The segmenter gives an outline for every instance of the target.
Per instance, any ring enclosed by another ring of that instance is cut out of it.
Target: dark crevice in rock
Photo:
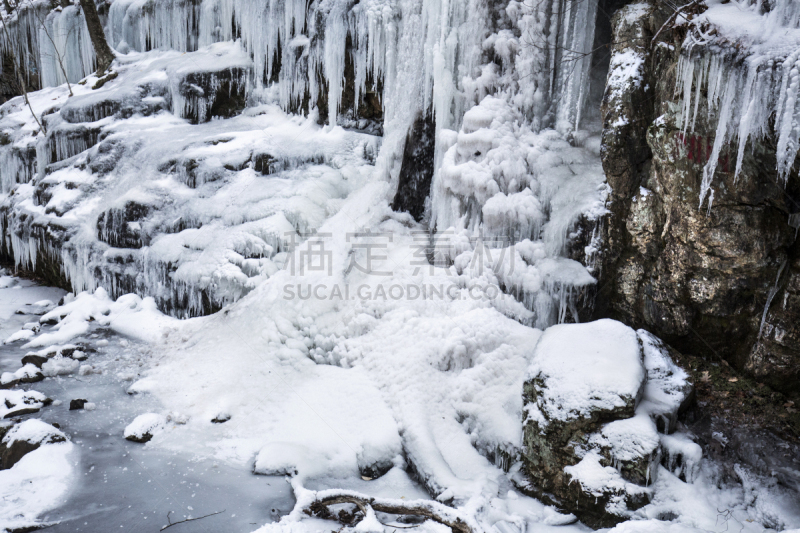
[[[406,138],[399,178],[398,188],[392,204],[392,209],[396,211],[407,212],[413,216],[418,222],[422,221],[426,212],[426,202],[430,194],[431,183],[434,171],[435,141],[436,126],[432,115],[428,114],[417,119],[411,129]]]

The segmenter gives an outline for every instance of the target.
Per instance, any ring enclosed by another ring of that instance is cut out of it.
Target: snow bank
[[[73,445],[70,441],[54,444],[47,444],[27,454],[10,469],[0,471],[0,527],[11,530],[43,526],[38,517],[63,503],[64,499],[73,477]]]

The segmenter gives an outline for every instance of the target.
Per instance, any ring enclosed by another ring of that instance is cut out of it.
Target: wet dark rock
[[[399,179],[398,189],[392,204],[392,209],[396,211],[404,211],[410,213],[418,222],[422,221],[426,210],[426,201],[430,194],[431,183],[434,171],[435,141],[435,122],[432,116],[428,115],[416,120],[406,139]]]
[[[231,415],[226,413],[221,413],[214,417],[211,421],[212,423],[219,424],[224,423],[230,420],[231,419]]]
[[[20,383],[24,383],[26,384],[39,382],[44,380],[45,378],[44,374],[40,372],[35,372],[37,373],[27,375],[19,380]]]
[[[21,407],[11,411],[7,413],[4,417],[5,419],[9,419],[25,415],[37,413],[41,409],[34,407]]]
[[[191,72],[181,79],[178,85],[178,91],[186,103],[179,112],[193,124],[207,122],[213,117],[229,118],[238,115],[244,108],[246,104],[246,90],[248,78],[251,74],[249,69],[234,67],[212,72]]]
[[[150,441],[154,436],[150,433],[144,433],[141,435],[129,435],[125,436],[125,439],[133,442],[140,443],[146,443]]]
[[[373,480],[383,476],[394,467],[393,461],[388,460],[366,464],[359,464],[359,471],[362,478],[368,478],[368,480]]]
[[[85,399],[72,399],[70,402],[69,406],[69,410],[80,410],[84,409],[85,404],[89,401]]]

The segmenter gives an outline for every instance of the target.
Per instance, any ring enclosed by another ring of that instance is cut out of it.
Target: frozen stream
[[[196,517],[220,511],[225,512],[200,520],[175,526],[171,531],[206,531],[249,532],[291,510],[294,502],[291,489],[282,477],[254,476],[247,467],[237,467],[182,453],[173,453],[124,440],[123,430],[137,414],[160,408],[152,397],[125,393],[132,380],[153,355],[148,346],[126,339],[94,326],[86,336],[75,339],[73,343],[84,343],[95,350],[83,364],[90,364],[98,373],[60,376],[21,387],[38,390],[54,400],[53,404],[26,418],[39,418],[49,423],[57,423],[75,444],[73,481],[63,505],[41,517],[44,522],[54,523],[47,531],[59,532],[160,531],[170,510],[173,522],[192,516]],[[37,315],[14,314],[17,309],[45,299],[58,302],[65,292],[16,278],[3,277],[0,286],[0,334],[4,340],[27,323],[39,321]],[[21,348],[23,341],[0,345],[0,372],[15,371],[20,367],[20,360],[29,350]],[[93,411],[69,410],[70,399],[84,398],[97,406]]]

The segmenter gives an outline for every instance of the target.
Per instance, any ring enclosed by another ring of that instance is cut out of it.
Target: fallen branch
[[[473,533],[472,529],[465,521],[458,517],[448,517],[436,510],[434,506],[423,503],[414,504],[384,499],[378,499],[361,495],[339,493],[322,497],[314,500],[304,512],[309,515],[329,519],[340,520],[340,517],[327,510],[327,506],[341,504],[355,504],[366,517],[370,510],[390,514],[420,516],[450,527],[453,533]]]
[[[168,528],[181,523],[199,520],[205,518],[219,514],[225,512],[224,508],[222,511],[211,513],[207,515],[195,518],[189,518],[173,523],[172,523],[170,519],[170,514],[174,511],[169,511],[167,517],[168,521],[168,525],[163,526],[159,531],[163,531]]]

